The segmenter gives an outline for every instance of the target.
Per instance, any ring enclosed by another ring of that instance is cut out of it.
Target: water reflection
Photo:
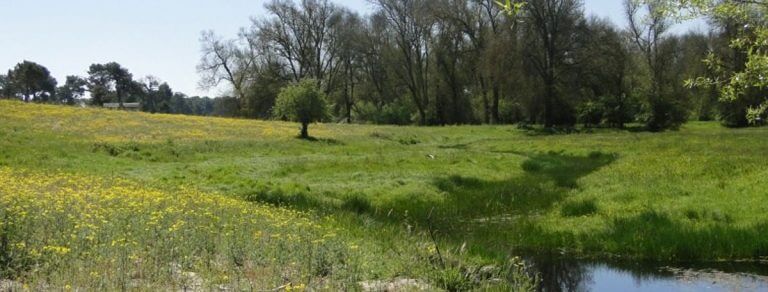
[[[547,292],[570,291],[724,291],[768,291],[768,264],[762,263],[732,263],[694,264],[667,266],[656,263],[611,263],[577,260],[559,257],[531,257],[526,259],[530,266],[529,273],[538,275],[540,280],[539,291]]]

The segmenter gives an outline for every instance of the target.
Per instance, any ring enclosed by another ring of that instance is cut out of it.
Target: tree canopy
[[[56,81],[51,75],[47,68],[37,63],[25,60],[21,63],[17,64],[13,69],[8,71],[6,83],[3,90],[12,95],[19,95],[25,102],[33,101],[44,102],[48,101],[54,97],[56,88]]]
[[[282,89],[278,95],[273,113],[276,118],[291,121],[299,122],[301,125],[300,138],[309,138],[308,129],[308,124],[321,121],[327,117],[327,108],[324,95],[317,86],[317,81],[312,79],[305,79],[297,83],[287,86]]]

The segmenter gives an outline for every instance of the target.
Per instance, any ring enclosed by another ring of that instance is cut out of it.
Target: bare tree
[[[557,89],[560,79],[575,45],[576,24],[583,16],[581,0],[530,0],[526,6],[526,21],[529,31],[534,37],[528,45],[532,45],[527,51],[528,59],[538,73],[543,82],[544,90],[543,96],[544,116],[544,124],[548,127],[561,124],[567,124],[571,122],[570,113],[566,112],[568,105],[561,100]]]
[[[650,130],[656,131],[675,127],[685,121],[685,113],[675,101],[665,96],[666,84],[668,79],[666,75],[674,50],[665,49],[666,34],[672,25],[665,0],[647,0],[643,1],[633,0],[624,0],[625,13],[629,24],[628,29],[631,40],[639,51],[649,69],[651,85],[648,101],[649,113],[646,123]]]
[[[394,36],[394,41],[400,53],[399,59],[400,70],[395,70],[399,78],[405,83],[409,90],[413,102],[416,106],[420,117],[420,124],[427,124],[427,111],[429,104],[429,79],[430,57],[430,43],[434,21],[429,15],[428,2],[416,0],[376,0],[375,4],[379,7],[388,24]]]
[[[341,10],[328,0],[303,0],[298,6],[291,1],[283,0],[274,0],[265,6],[274,17],[266,20],[253,19],[252,32],[256,36],[280,57],[281,61],[288,67],[294,81],[300,80],[304,78],[313,78],[321,82],[325,82],[332,78],[334,73],[338,48],[338,38],[335,34],[341,18]],[[326,86],[326,91],[330,90],[330,86]]]
[[[232,88],[234,95],[241,100],[245,99],[245,91],[247,84],[256,64],[256,54],[255,47],[249,45],[243,48],[239,46],[236,40],[223,40],[211,31],[207,31],[202,33],[200,41],[202,45],[202,51],[203,55],[197,67],[198,71],[201,75],[200,87],[208,89],[217,86],[224,82],[228,83]]]

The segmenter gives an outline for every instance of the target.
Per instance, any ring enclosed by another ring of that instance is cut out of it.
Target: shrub
[[[687,112],[684,106],[679,102],[671,98],[663,98],[651,98],[644,108],[644,120],[647,128],[651,131],[661,131],[669,129],[676,129],[687,120]]]
[[[598,101],[587,101],[579,106],[578,113],[578,120],[582,123],[587,127],[600,125],[603,119],[603,116],[605,112],[602,102]]]

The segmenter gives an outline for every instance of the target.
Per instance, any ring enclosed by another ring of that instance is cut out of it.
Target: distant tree
[[[158,110],[158,101],[157,94],[158,88],[160,84],[160,79],[152,75],[148,75],[138,81],[142,91],[142,111],[153,113],[156,113]]]
[[[200,43],[201,41],[203,55],[196,68],[201,75],[200,87],[205,88],[213,88],[223,83],[223,82],[230,86],[236,98],[240,100],[244,100],[246,95],[246,89],[255,67],[257,48],[254,44],[249,43],[249,45],[244,47],[238,45],[237,40],[224,40],[212,31],[206,31],[201,34]]]
[[[210,114],[214,116],[225,117],[236,117],[239,113],[239,103],[237,98],[226,96],[218,97],[213,100],[212,113]]]
[[[19,95],[25,102],[34,101],[39,101],[44,102],[48,101],[54,96],[57,82],[50,74],[47,68],[36,63],[24,60],[22,63],[18,63],[13,69],[9,71],[7,76],[11,95]]]
[[[1,74],[0,75],[0,98],[8,98],[12,95],[9,81],[7,75]]]
[[[283,88],[280,92],[276,101],[273,114],[275,118],[299,122],[301,125],[300,137],[304,139],[309,138],[308,127],[310,123],[321,121],[327,117],[327,108],[324,95],[317,85],[317,81],[310,79],[305,79],[296,84],[290,85]]]
[[[88,82],[84,78],[77,76],[71,75],[66,77],[66,80],[64,84],[58,88],[57,93],[58,98],[59,102],[70,105],[74,105],[77,99],[83,97],[87,89]]]
[[[171,95],[171,103],[172,113],[177,114],[189,115],[193,114],[192,110],[189,105],[186,94],[176,92]]]
[[[111,101],[112,89],[111,91],[112,82],[108,73],[101,64],[94,64],[90,66],[88,73],[88,91],[90,92],[92,105],[101,106],[106,102]]]
[[[174,113],[173,103],[172,99],[174,94],[171,88],[168,83],[164,82],[159,85],[155,96],[156,100],[156,106],[157,112],[166,113]]]
[[[100,106],[109,98],[110,93],[115,93],[113,94],[122,109],[126,96],[135,90],[135,85],[132,74],[125,68],[116,62],[112,62],[104,64],[92,64],[89,68],[88,74],[89,88],[93,99],[93,103]]]

